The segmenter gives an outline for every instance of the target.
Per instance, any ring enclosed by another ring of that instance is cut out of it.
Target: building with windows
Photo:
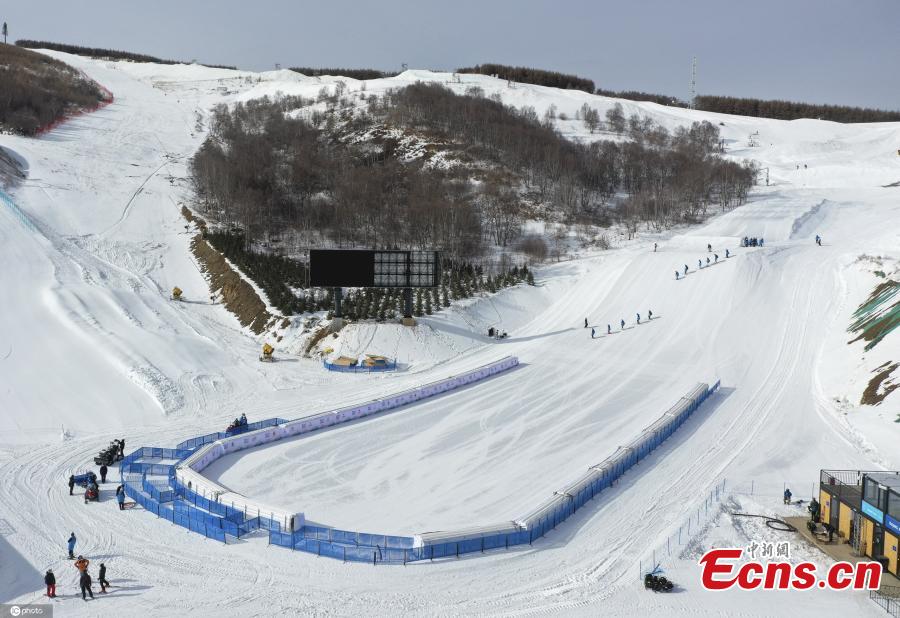
[[[839,537],[845,539],[860,554],[882,562],[884,570],[900,578],[900,567],[898,563],[898,547],[900,543],[900,472],[835,470],[820,470],[820,515],[822,523],[830,523],[838,532]]]

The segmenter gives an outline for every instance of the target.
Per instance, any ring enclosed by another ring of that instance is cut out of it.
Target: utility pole
[[[8,28],[7,22],[4,21],[2,27],[2,33],[4,40],[4,44],[7,44]]]
[[[697,59],[695,55],[692,59],[691,86],[691,104],[693,109],[695,107],[696,89],[696,79]]]

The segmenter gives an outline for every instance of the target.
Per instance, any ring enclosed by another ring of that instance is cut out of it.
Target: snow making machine
[[[267,343],[264,343],[262,350],[262,354],[259,358],[260,361],[265,362],[274,362],[275,359],[273,355],[274,351],[274,347]]]

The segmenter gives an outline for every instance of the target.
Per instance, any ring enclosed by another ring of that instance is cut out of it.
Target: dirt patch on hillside
[[[894,390],[900,386],[900,384],[893,382],[890,377],[893,371],[897,369],[900,363],[893,363],[887,362],[875,369],[875,375],[870,381],[867,387],[864,391],[860,403],[863,405],[878,405]],[[883,384],[883,390],[879,391]],[[900,422],[900,416],[898,416],[898,422]]]
[[[237,317],[242,326],[249,327],[251,331],[258,335],[263,333],[273,317],[266,309],[265,304],[250,284],[241,278],[239,274],[233,270],[223,256],[217,251],[202,237],[206,229],[206,222],[193,214],[187,207],[183,206],[182,213],[186,220],[196,225],[202,231],[193,238],[190,245],[192,252],[199,262],[201,269],[207,277],[212,293],[221,295],[225,307]]]

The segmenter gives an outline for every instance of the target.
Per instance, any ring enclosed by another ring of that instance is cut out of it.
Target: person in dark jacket
[[[124,510],[125,494],[124,489],[120,486],[121,491],[117,491],[116,498],[120,511]]]
[[[106,478],[108,471],[108,469],[106,465],[101,465],[100,470],[99,469],[101,482],[104,483],[106,482]]]
[[[584,323],[584,328],[588,328],[588,318],[585,318]]]
[[[594,339],[595,337],[595,328],[592,327],[591,330],[591,338]]]
[[[70,475],[68,482],[68,484],[70,492],[70,496],[73,495],[73,491],[75,484],[75,477],[74,475]]]
[[[95,599],[91,587],[92,583],[92,579],[89,574],[87,570],[81,571],[79,582],[83,600],[86,600],[86,595],[89,594],[91,599]]]
[[[49,598],[55,598],[56,596],[55,587],[56,589],[56,581],[55,576],[52,569],[48,569],[45,575],[44,581],[47,589],[47,593],[46,593]]]
[[[110,586],[109,582],[106,579],[106,568],[104,563],[100,563],[99,568],[98,581],[101,587],[101,593],[106,593],[106,588]]]
[[[120,457],[124,458],[125,440],[123,437],[119,442],[119,453]]]

